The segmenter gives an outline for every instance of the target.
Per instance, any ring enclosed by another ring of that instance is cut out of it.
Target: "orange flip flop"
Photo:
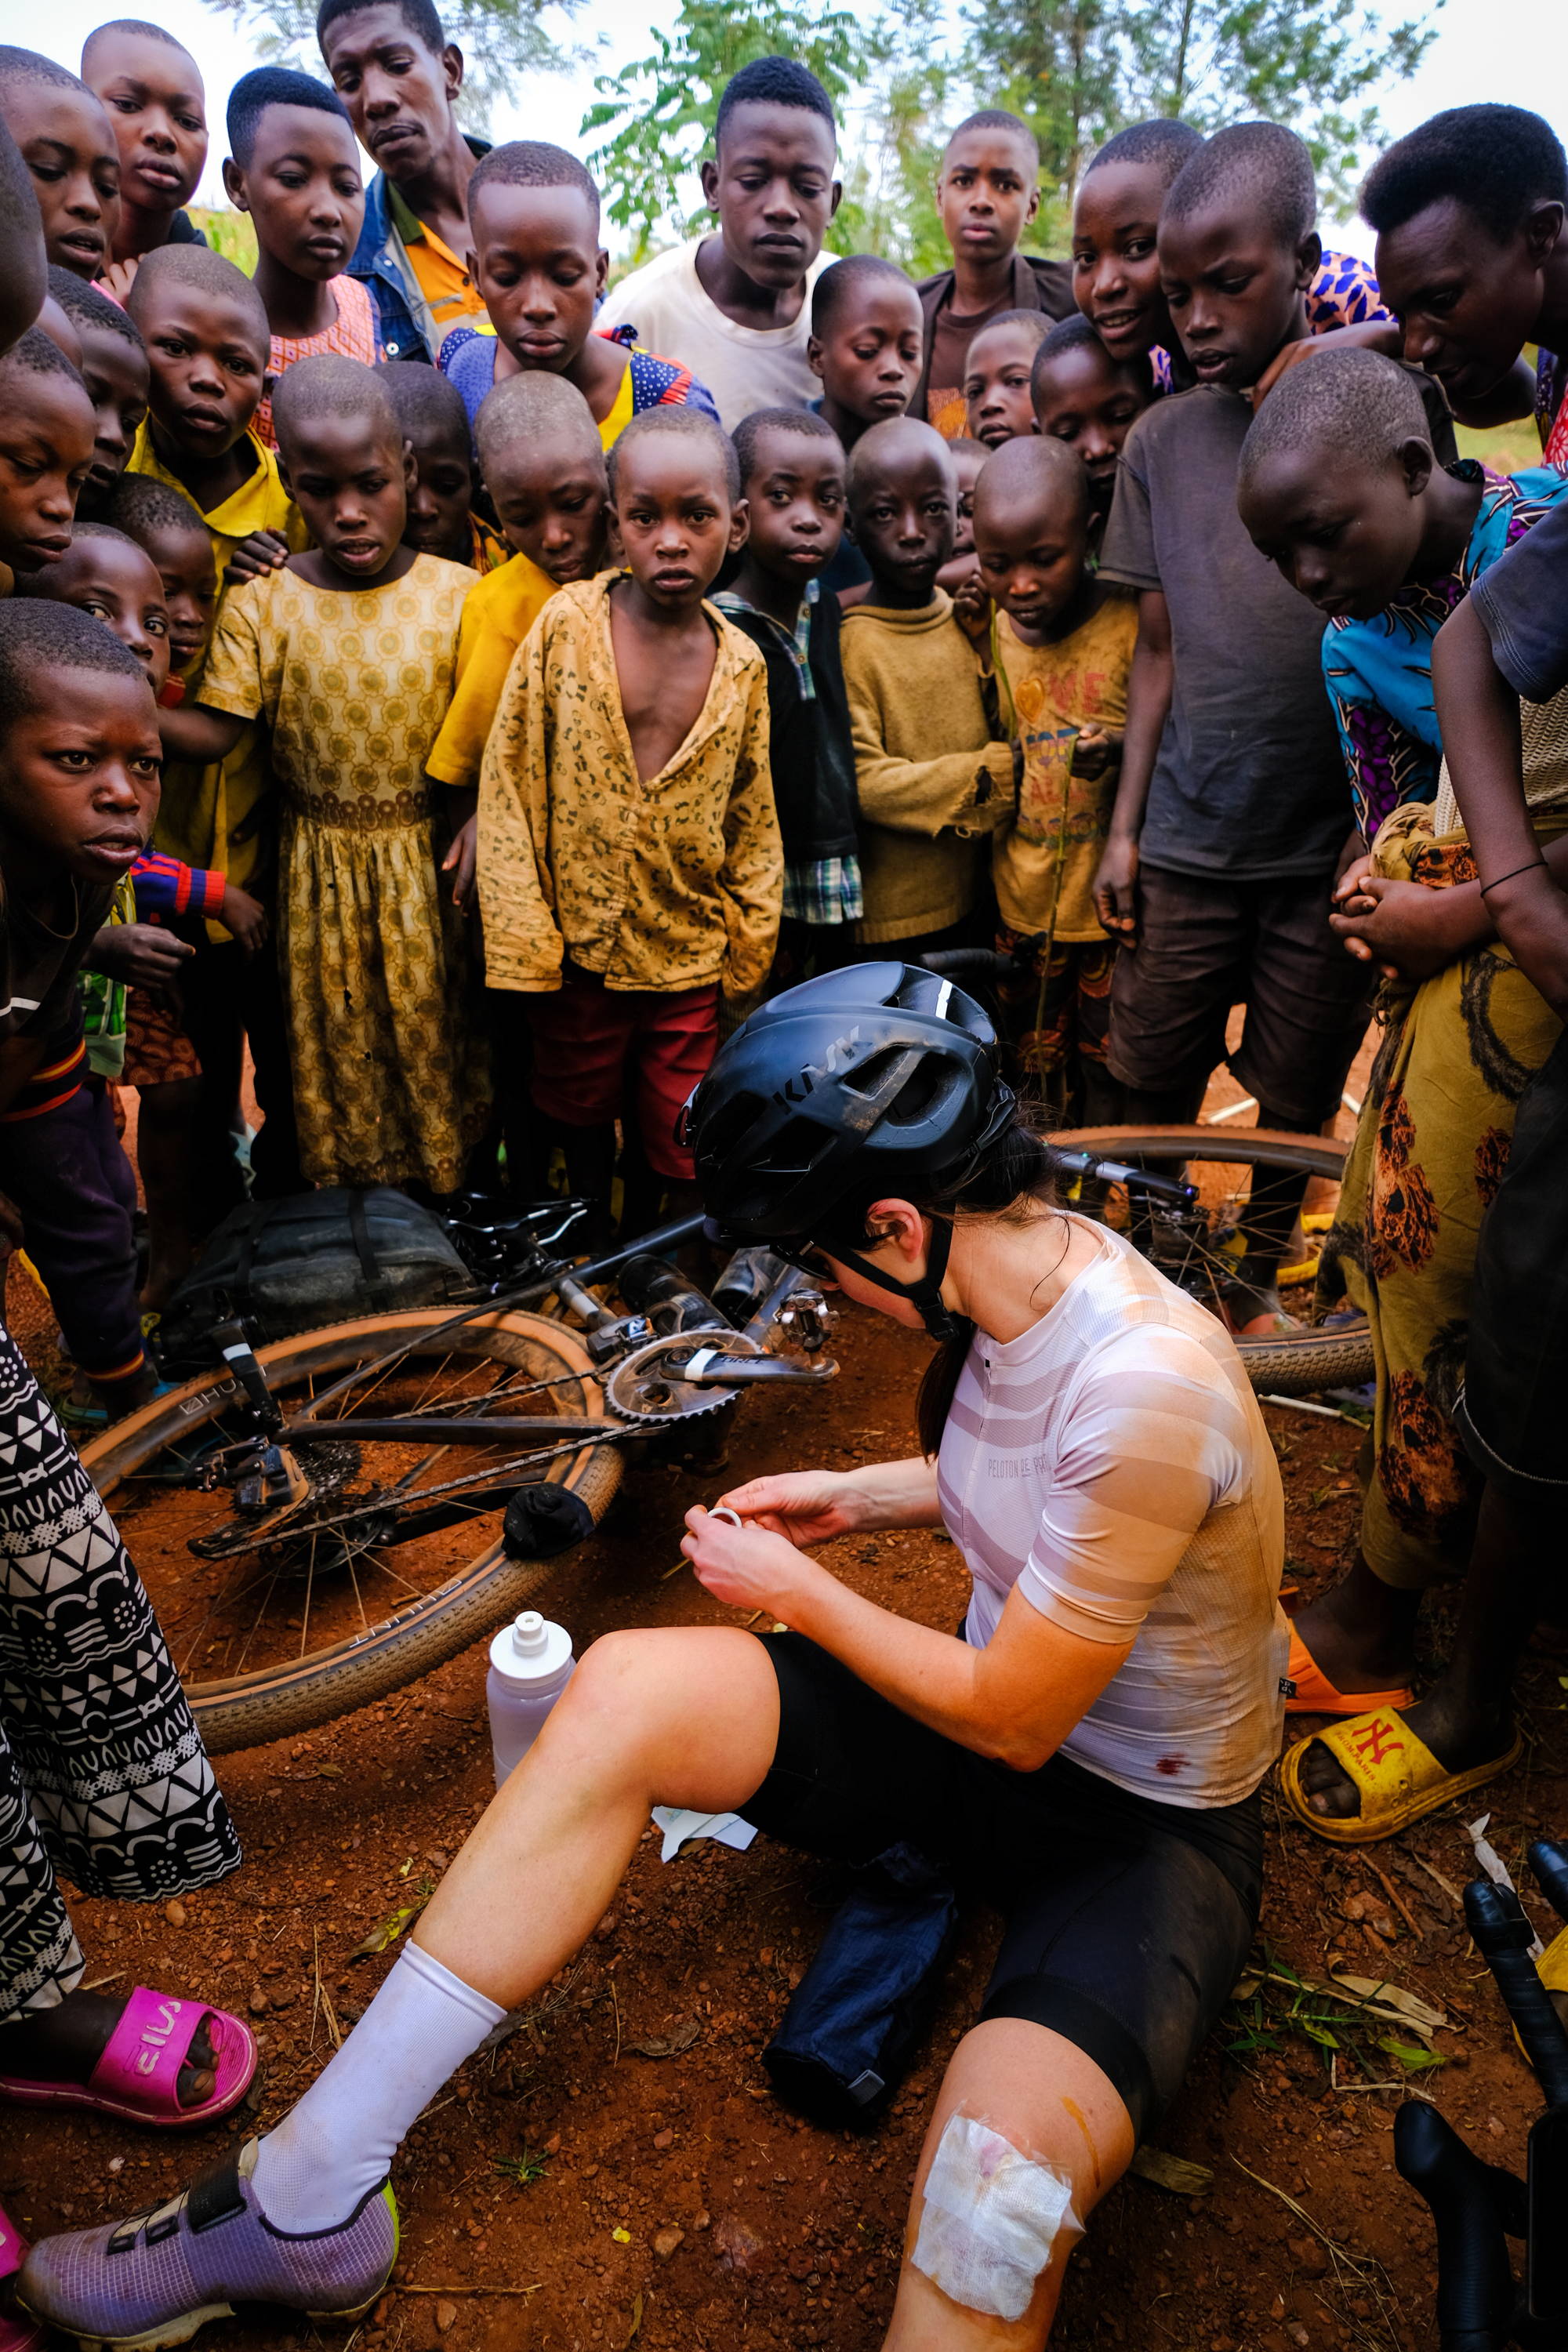
[[[1409,1708],[1415,1696],[1408,1687],[1379,1693],[1343,1694],[1325,1676],[1292,1622],[1287,1675],[1293,1688],[1286,1702],[1286,1713],[1352,1717],[1370,1712]]]

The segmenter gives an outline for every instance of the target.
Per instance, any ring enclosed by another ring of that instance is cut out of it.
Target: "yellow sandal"
[[[1400,1710],[1383,1708],[1363,1713],[1296,1743],[1284,1754],[1279,1769],[1280,1789],[1289,1810],[1312,1833],[1337,1845],[1361,1845],[1381,1841],[1510,1769],[1521,1752],[1522,1739],[1516,1734],[1507,1753],[1467,1771],[1450,1774],[1415,1733]],[[1361,1795],[1360,1813],[1345,1819],[1321,1814],[1312,1810],[1300,1774],[1306,1753],[1316,1743],[1327,1748]]]

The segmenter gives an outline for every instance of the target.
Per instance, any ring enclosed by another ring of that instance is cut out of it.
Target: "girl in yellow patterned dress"
[[[373,370],[347,358],[317,355],[297,362],[279,383],[273,404],[281,467],[316,544],[279,570],[230,589],[221,607],[196,709],[170,713],[165,749],[183,757],[221,758],[243,722],[264,716],[281,799],[279,928],[302,1166],[319,1184],[417,1183],[437,1193],[456,1190],[489,1109],[481,1049],[467,1021],[463,920],[439,866],[437,788],[424,769],[451,696],[460,610],[474,572],[402,545],[411,463],[384,385]]]

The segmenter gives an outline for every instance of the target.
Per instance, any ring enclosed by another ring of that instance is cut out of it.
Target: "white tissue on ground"
[[[663,1834],[660,1860],[666,1864],[676,1858],[685,1845],[700,1838],[710,1838],[739,1852],[747,1850],[757,1833],[756,1828],[733,1812],[705,1813],[692,1810],[657,1806],[652,1809],[652,1821]]]

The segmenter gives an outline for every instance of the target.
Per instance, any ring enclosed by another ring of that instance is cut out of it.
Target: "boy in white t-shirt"
[[[719,232],[670,249],[630,275],[606,297],[600,322],[634,327],[640,343],[680,361],[711,390],[727,432],[756,409],[810,405],[820,387],[807,362],[811,289],[825,266],[822,241],[842,195],[837,171],[837,124],[832,103],[817,77],[791,58],[771,56],[750,63],[730,80],[719,102],[714,155],[700,165],[704,194],[718,221]]]

